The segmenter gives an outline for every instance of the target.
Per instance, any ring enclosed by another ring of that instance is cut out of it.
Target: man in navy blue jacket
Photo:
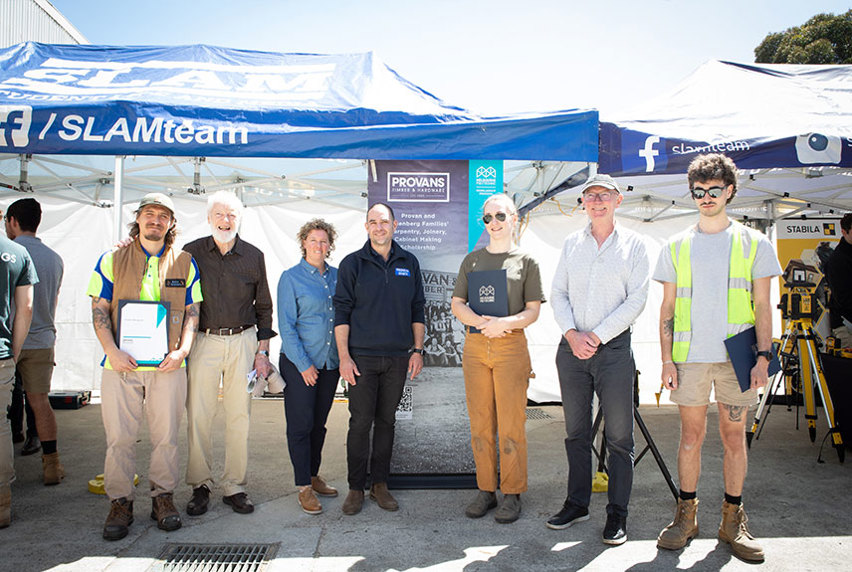
[[[398,503],[388,491],[387,484],[394,438],[395,413],[403,392],[406,374],[413,379],[422,371],[425,325],[424,308],[425,300],[419,263],[414,255],[400,247],[392,238],[398,223],[389,204],[376,203],[368,211],[365,227],[369,237],[363,248],[346,256],[339,266],[337,288],[333,301],[335,309],[335,334],[340,361],[340,374],[349,385],[349,401],[350,419],[347,441],[347,454],[349,493],[342,506],[345,515],[357,514],[362,508],[369,462],[372,484],[369,495],[382,509],[393,511],[398,510]],[[371,427],[373,431],[371,456],[370,437]]]

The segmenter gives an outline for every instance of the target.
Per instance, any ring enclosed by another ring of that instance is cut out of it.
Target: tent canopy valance
[[[597,112],[572,110],[545,114],[485,118],[449,105],[395,73],[370,53],[334,55],[268,53],[197,45],[174,47],[129,47],[25,43],[0,51],[0,153],[374,159],[498,159],[596,162],[598,139]]]

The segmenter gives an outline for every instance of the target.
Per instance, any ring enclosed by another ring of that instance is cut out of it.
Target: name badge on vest
[[[395,275],[398,276],[410,276],[410,272],[409,269],[405,268],[395,268]]]
[[[165,281],[165,287],[179,287],[186,288],[186,280],[184,279],[174,278],[168,279],[168,277]]]

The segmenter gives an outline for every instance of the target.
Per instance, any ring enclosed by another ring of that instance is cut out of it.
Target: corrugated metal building
[[[33,41],[48,43],[79,44],[88,44],[89,42],[48,0],[0,0],[0,49],[22,42]]]

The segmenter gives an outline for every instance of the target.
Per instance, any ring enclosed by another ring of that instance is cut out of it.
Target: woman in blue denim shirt
[[[326,430],[325,426],[339,380],[339,361],[334,335],[334,313],[332,301],[337,281],[337,269],[328,265],[326,260],[333,249],[337,234],[333,226],[321,219],[314,219],[303,225],[297,236],[300,243],[303,257],[296,265],[282,273],[278,286],[278,319],[282,342],[279,369],[286,382],[284,399],[289,455],[294,469],[295,483],[299,490],[298,499],[303,511],[309,514],[320,514],[322,507],[316,495],[335,497],[339,493],[318,475]]]

